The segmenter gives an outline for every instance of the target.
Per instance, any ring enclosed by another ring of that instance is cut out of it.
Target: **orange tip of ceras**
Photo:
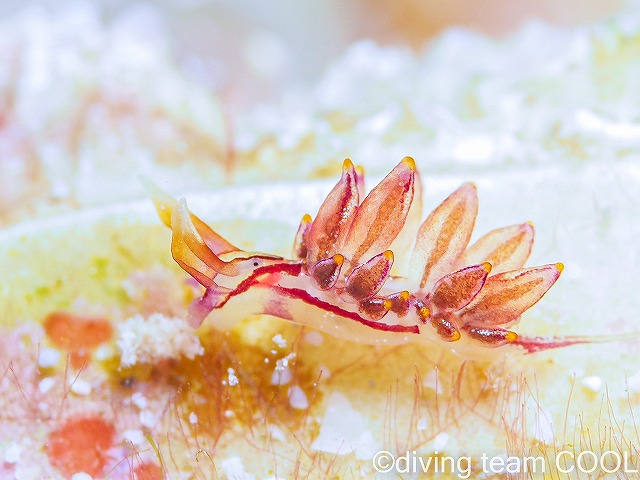
[[[386,250],[383,254],[385,258],[388,262],[393,262],[394,258],[394,256],[393,251],[389,250]]]
[[[312,223],[312,218],[310,214],[306,214],[302,217],[301,222],[301,223],[306,224]]]
[[[343,255],[341,254],[335,254],[332,258],[336,265],[341,266],[344,262],[345,259]]]
[[[518,334],[512,331],[507,331],[507,332],[505,335],[505,339],[508,343],[512,343],[516,341],[518,337]]]
[[[383,306],[384,310],[389,311],[391,310],[393,303],[391,300],[387,299],[383,301]]]
[[[353,163],[350,158],[346,158],[343,162],[342,169],[344,171],[352,170],[355,168]]]
[[[416,163],[414,159],[411,157],[407,156],[403,158],[401,163],[402,163],[410,169],[410,170],[415,171],[416,169]]]
[[[562,272],[564,269],[565,268],[563,263],[559,262],[555,265],[559,272]]]
[[[492,268],[492,267],[491,263],[487,262],[483,262],[481,266],[485,271],[488,275],[491,272]]]
[[[461,333],[457,330],[455,330],[452,334],[450,338],[452,342],[454,342],[460,340],[461,336]]]

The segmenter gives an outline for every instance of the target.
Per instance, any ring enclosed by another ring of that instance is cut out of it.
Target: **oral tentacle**
[[[186,243],[176,223],[176,227],[172,228],[171,251],[172,257],[180,266],[184,270],[202,285],[208,288],[214,284],[213,279],[217,274],[217,272],[193,253]]]
[[[166,227],[172,228],[172,216],[174,209],[179,205],[177,200],[144,177],[141,177],[140,180],[151,195],[155,207],[159,217]],[[197,216],[191,213],[190,218],[198,232],[207,246],[216,254],[220,255],[226,253],[241,250],[229,242],[217,233]]]
[[[232,263],[221,260],[206,244],[193,223],[190,216],[185,200],[181,199],[172,213],[171,223],[175,237],[181,239],[182,243],[202,262],[212,270],[219,274],[230,276],[234,276],[239,274],[239,269]],[[181,260],[185,261],[186,257]]]

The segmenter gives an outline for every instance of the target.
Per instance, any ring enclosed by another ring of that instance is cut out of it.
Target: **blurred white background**
[[[348,45],[360,39],[370,38],[381,44],[404,44],[417,48],[448,27],[461,26],[494,36],[503,36],[517,30],[527,19],[540,19],[556,25],[578,25],[598,20],[620,9],[624,0],[585,0],[578,2],[567,0],[486,0],[480,3],[463,0],[402,0],[391,2],[376,0],[325,0],[321,2],[305,0],[288,0],[265,2],[254,0],[233,1],[227,0],[160,0],[147,4],[122,0],[93,0],[86,3],[97,7],[106,22],[132,10],[156,10],[185,70],[241,106],[273,99],[292,84],[313,82],[333,59],[344,51]],[[75,3],[44,0],[26,2],[18,0],[2,0],[0,4],[0,18],[8,19],[20,11],[38,6],[51,13],[64,11]]]

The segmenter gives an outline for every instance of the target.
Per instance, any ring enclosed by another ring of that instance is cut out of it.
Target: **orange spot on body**
[[[133,471],[133,478],[136,480],[163,480],[164,476],[163,475],[162,470],[158,465],[151,463],[144,463],[136,467]]]
[[[57,430],[50,434],[48,443],[46,445],[47,453],[50,463],[68,477],[78,472],[84,472],[94,477],[99,476],[103,473],[107,458],[106,451],[113,446],[115,431],[114,427],[103,419],[95,417],[86,417],[82,418],[75,418],[68,421]]]

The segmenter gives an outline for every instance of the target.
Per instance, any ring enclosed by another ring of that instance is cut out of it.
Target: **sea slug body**
[[[211,312],[215,328],[226,330],[250,314],[268,314],[319,330],[337,337],[368,344],[399,344],[413,342],[440,342],[459,355],[470,358],[486,355],[488,349],[506,346],[529,352],[581,343],[583,339],[552,339],[520,337],[509,328],[552,287],[565,267],[560,263],[524,268],[534,241],[534,228],[529,222],[493,230],[468,247],[478,210],[477,188],[471,183],[464,183],[421,222],[422,192],[420,177],[413,159],[407,156],[365,197],[364,172],[347,159],[343,165],[341,178],[321,205],[315,219],[305,214],[296,233],[291,260],[268,254],[246,252],[228,242],[188,210],[185,199],[177,200],[154,188],[154,202],[161,219],[172,231],[171,253],[176,262],[206,289],[204,295],[190,306],[189,323],[197,328]],[[403,252],[414,241],[406,272],[394,265],[395,254]]]

